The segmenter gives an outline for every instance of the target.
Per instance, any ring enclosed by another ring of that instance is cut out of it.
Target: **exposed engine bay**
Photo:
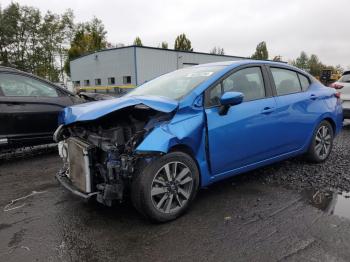
[[[60,177],[68,179],[71,187],[83,194],[95,195],[98,202],[110,206],[116,201],[122,201],[125,193],[128,189],[132,178],[135,172],[135,168],[140,157],[135,153],[135,149],[147,134],[156,126],[172,118],[172,114],[160,112],[141,104],[116,111],[95,120],[78,122],[65,126],[60,126],[56,131],[54,137],[56,141],[59,141],[59,154],[63,158],[64,166],[60,173]]]

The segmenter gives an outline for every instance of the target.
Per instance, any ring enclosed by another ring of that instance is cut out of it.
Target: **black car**
[[[0,67],[0,150],[17,147],[38,145],[53,142],[52,137],[54,132],[58,125],[58,114],[64,107],[84,102],[85,100],[80,98],[62,87],[28,73],[23,72],[12,68],[4,67]]]

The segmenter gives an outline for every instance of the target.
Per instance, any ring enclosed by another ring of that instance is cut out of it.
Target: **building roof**
[[[129,45],[131,46],[126,46],[114,48],[104,49],[98,51],[90,52],[84,54],[78,57],[71,60],[72,61],[76,60],[89,55],[94,54],[98,54],[98,53],[110,51],[115,50],[130,48],[131,48],[152,49],[160,51],[183,52],[182,53],[198,54],[205,55],[224,57],[231,58],[251,59],[249,57],[235,56],[229,55],[225,55],[213,54],[201,52],[187,51],[171,49],[159,48],[157,47],[143,46]]]

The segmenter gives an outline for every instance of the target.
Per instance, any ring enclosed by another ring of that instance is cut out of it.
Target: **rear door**
[[[304,146],[313,130],[316,122],[320,115],[320,108],[324,108],[319,104],[323,103],[319,93],[317,90],[312,88],[311,82],[308,76],[288,68],[270,67],[270,75],[274,88],[277,106],[275,114],[278,123],[278,128],[274,131],[275,135],[274,138],[280,149],[279,154],[289,153],[300,149]]]
[[[0,88],[1,92],[0,101],[0,133],[0,140],[2,144],[9,143],[21,144],[25,145],[35,143],[50,141],[53,133],[57,126],[57,121],[58,113],[65,107],[73,104],[73,100],[63,91],[56,87],[38,79],[23,74],[10,72],[0,72]]]

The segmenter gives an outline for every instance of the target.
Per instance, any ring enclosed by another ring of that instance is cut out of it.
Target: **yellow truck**
[[[320,80],[323,84],[328,85],[338,80],[341,76],[341,72],[337,71],[339,70],[334,71],[333,69],[323,69],[321,72],[321,74],[319,78],[318,76],[318,80]]]

